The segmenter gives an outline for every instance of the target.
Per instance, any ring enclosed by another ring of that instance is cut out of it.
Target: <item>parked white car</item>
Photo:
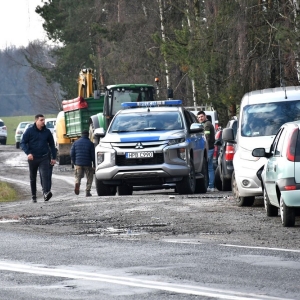
[[[3,120],[1,118],[0,121],[0,143],[4,145],[6,145],[7,137],[7,127],[5,125]]]
[[[22,139],[24,134],[28,128],[32,127],[34,123],[33,122],[31,123],[26,124],[25,128],[24,129],[22,135],[21,133],[20,142]]]
[[[296,210],[300,208],[300,121],[285,123],[279,130],[269,150],[264,148],[255,148],[252,152],[253,157],[263,157],[267,158],[264,168],[261,175],[265,209],[268,216],[278,216],[278,207],[279,209],[283,226],[287,227],[295,225]]]
[[[31,121],[22,121],[24,122],[20,122],[17,127],[15,131],[15,145],[17,149],[21,147],[20,146],[21,137],[23,133],[25,126],[29,123],[34,123]]]

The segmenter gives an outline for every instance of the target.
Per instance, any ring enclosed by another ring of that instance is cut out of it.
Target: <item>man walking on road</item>
[[[42,180],[41,179],[42,188],[44,196],[44,200],[47,201],[52,197],[51,186],[51,178],[49,178],[49,170],[56,162],[56,151],[52,134],[50,130],[46,128],[45,123],[45,117],[41,114],[37,114],[35,117],[35,122],[33,126],[27,129],[23,135],[20,145],[21,149],[27,154],[28,161],[30,174],[30,182],[32,197],[32,202],[37,202],[37,198],[36,194],[37,188],[36,186],[37,172],[39,170]],[[51,151],[51,156],[49,155],[49,151]]]
[[[77,196],[79,194],[82,175],[85,173],[87,179],[86,188],[86,197],[92,196],[90,192],[92,184],[94,171],[95,161],[95,149],[94,144],[90,141],[89,136],[89,130],[83,130],[81,138],[79,140],[75,141],[71,148],[71,159],[74,165],[75,171],[75,187],[74,191]]]
[[[208,120],[206,115],[204,111],[199,111],[197,115],[198,119],[199,122],[204,125],[204,131],[208,144],[208,149],[209,147],[208,154],[208,165],[209,181],[209,185],[207,191],[210,192],[214,192],[214,183],[215,177],[213,165],[213,156],[214,150],[215,136],[215,132],[214,127],[210,121]]]

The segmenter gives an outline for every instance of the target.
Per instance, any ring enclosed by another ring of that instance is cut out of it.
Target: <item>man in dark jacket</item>
[[[42,180],[41,179],[42,188],[44,196],[44,200],[47,201],[52,197],[51,186],[51,178],[49,178],[49,171],[50,167],[56,163],[56,151],[52,134],[50,130],[46,128],[45,123],[45,117],[41,114],[35,115],[35,122],[33,126],[27,129],[23,135],[20,145],[21,149],[27,154],[28,161],[30,174],[30,183],[32,195],[32,201],[37,203],[36,190],[37,192],[36,184],[37,170],[39,170]],[[51,151],[51,156],[49,155],[49,151]]]
[[[206,115],[204,111],[199,111],[197,115],[198,119],[199,122],[204,125],[204,131],[208,144],[208,149],[209,147],[208,154],[208,165],[209,181],[209,185],[207,191],[212,192],[214,192],[214,180],[215,178],[213,164],[213,156],[214,150],[215,136],[215,132],[214,127],[210,121],[208,120]]]
[[[86,197],[92,196],[90,192],[92,184],[94,171],[95,161],[95,149],[94,145],[89,138],[89,134],[88,130],[83,130],[81,138],[79,140],[75,141],[71,148],[71,159],[74,165],[75,171],[75,187],[74,191],[77,196],[80,190],[80,186],[82,175],[85,173],[87,179],[86,188]]]

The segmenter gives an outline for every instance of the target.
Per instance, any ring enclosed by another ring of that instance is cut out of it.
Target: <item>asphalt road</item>
[[[133,196],[97,197],[94,188],[92,191],[93,197],[86,198],[84,191],[77,197],[73,191],[73,171],[70,166],[55,166],[53,178],[53,198],[46,204],[42,199],[40,190],[37,204],[30,201],[29,177],[25,153],[11,146],[0,146],[0,180],[12,183],[19,192],[20,198],[17,202],[0,204],[0,299],[190,299],[299,299],[300,241],[300,219],[297,217],[295,228],[282,228],[279,217],[269,219],[265,213],[261,199],[257,199],[254,206],[249,208],[237,207],[230,193],[208,193],[204,195],[178,195],[172,190],[146,191],[135,191]]]

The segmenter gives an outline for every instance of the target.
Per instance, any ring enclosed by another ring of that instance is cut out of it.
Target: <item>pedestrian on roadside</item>
[[[72,163],[74,164],[75,174],[75,187],[74,191],[77,196],[80,191],[80,187],[82,175],[85,174],[87,179],[86,186],[86,197],[92,196],[90,192],[93,180],[93,176],[95,171],[95,149],[94,144],[90,141],[89,136],[89,130],[83,130],[81,138],[74,142],[71,148],[71,153],[70,151]]]
[[[209,181],[209,185],[207,191],[209,192],[213,192],[215,191],[214,187],[215,173],[214,175],[213,158],[214,149],[215,137],[215,131],[214,127],[210,121],[208,120],[206,115],[204,111],[199,111],[197,115],[198,120],[204,127],[204,131],[208,145],[208,165]]]
[[[45,201],[49,201],[52,196],[51,187],[51,176],[49,179],[50,170],[56,162],[56,151],[52,134],[50,130],[46,128],[45,123],[45,117],[41,114],[37,114],[35,117],[35,122],[32,127],[28,128],[24,134],[20,143],[20,146],[27,156],[28,160],[30,176],[30,184],[32,196],[32,201],[37,203],[37,194],[36,196],[37,188],[36,184],[37,176],[37,171],[39,170],[42,179],[41,182],[44,198]],[[51,156],[49,155],[49,151],[51,151]]]

